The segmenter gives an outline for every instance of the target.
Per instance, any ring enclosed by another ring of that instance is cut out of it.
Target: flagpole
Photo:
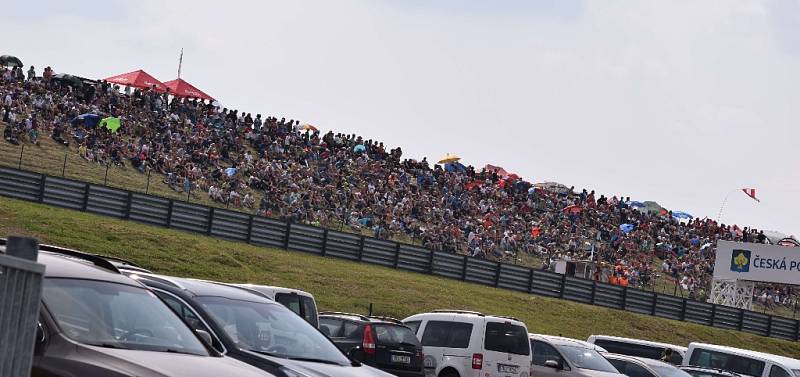
[[[718,211],[717,223],[720,223],[721,219],[721,216],[723,212],[723,210],[728,200],[730,195],[735,192],[739,190],[740,189],[735,189],[729,192],[728,192],[724,199],[720,208],[719,213]]]
[[[178,69],[177,74],[178,79],[180,79],[181,73],[182,64],[183,52],[183,48],[181,48],[181,52],[180,53]]]

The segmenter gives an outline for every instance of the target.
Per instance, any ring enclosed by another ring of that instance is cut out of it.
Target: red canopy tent
[[[182,79],[179,78],[174,80],[166,82],[164,85],[169,88],[170,94],[175,96],[180,97],[194,98],[204,100],[215,100],[213,98]]]
[[[136,71],[125,73],[110,77],[104,80],[108,82],[139,88],[143,88],[150,89],[154,87],[157,92],[166,92],[166,86],[152,76],[142,70],[136,70]]]

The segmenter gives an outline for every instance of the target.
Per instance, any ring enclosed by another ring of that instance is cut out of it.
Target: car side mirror
[[[364,358],[364,354],[363,349],[361,346],[356,346],[352,348],[347,352],[347,354],[348,358],[352,361],[357,362],[362,362]]]
[[[37,322],[36,337],[36,342],[37,344],[42,343],[44,343],[45,339],[45,335],[44,331],[43,326],[41,322]]]
[[[563,365],[560,361],[552,360],[548,360],[545,362],[545,366],[559,370],[563,369]]]
[[[196,333],[199,337],[207,346],[212,347],[213,341],[211,336],[209,332],[208,332],[204,330],[198,329],[194,331],[196,332]]]
[[[34,355],[41,355],[44,351],[46,341],[46,337],[43,326],[41,322],[37,322],[37,326],[36,331],[34,349]]]

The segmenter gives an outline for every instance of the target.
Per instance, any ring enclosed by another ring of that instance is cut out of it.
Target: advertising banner
[[[725,241],[718,241],[714,275],[715,279],[732,279],[800,285],[800,247],[790,247],[750,243],[744,243]]]

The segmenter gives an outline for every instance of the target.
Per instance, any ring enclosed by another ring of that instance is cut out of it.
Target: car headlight
[[[288,377],[312,377],[306,374],[287,367],[280,367],[279,369]]]

